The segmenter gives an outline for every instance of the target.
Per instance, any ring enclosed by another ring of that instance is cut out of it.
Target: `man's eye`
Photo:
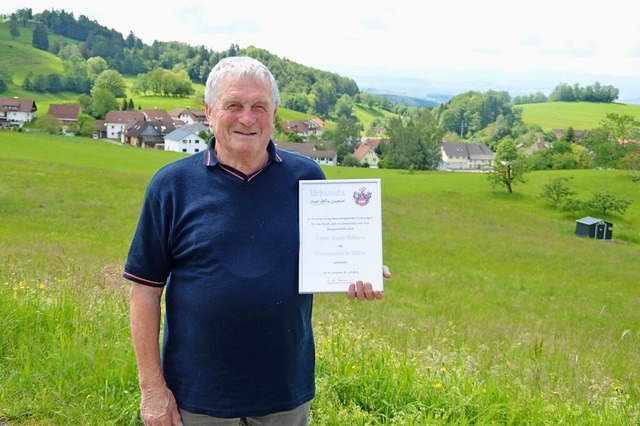
[[[243,107],[239,104],[229,104],[227,108],[228,110],[236,112],[236,111],[240,111],[242,108]]]
[[[257,105],[259,106],[254,106],[253,109],[256,112],[263,113],[267,111],[266,107],[261,105]]]

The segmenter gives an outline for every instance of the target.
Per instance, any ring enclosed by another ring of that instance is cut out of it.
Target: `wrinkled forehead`
[[[225,76],[220,82],[217,98],[218,102],[227,102],[231,100],[246,102],[255,102],[266,103],[273,106],[272,90],[270,81],[253,76],[243,75],[238,77],[232,76]]]

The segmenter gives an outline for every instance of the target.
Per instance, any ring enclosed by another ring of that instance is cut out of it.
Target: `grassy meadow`
[[[511,194],[492,188],[482,174],[361,169],[325,167],[328,178],[380,177],[382,181],[384,257],[394,276],[385,283],[385,300],[371,303],[351,302],[341,295],[317,295],[314,316],[317,345],[317,396],[312,405],[311,425],[637,425],[640,421],[640,351],[640,280],[640,186],[624,172],[587,170],[534,173]],[[139,397],[134,357],[128,330],[128,286],[120,275],[146,184],[154,171],[182,154],[132,148],[89,139],[0,131],[0,425],[138,425]],[[604,242],[576,237],[575,218],[536,198],[544,184],[553,176],[570,177],[569,184],[582,198],[603,187],[633,201],[625,215],[609,214],[604,218],[614,223],[613,241]]]
[[[538,124],[546,131],[557,129],[565,129],[572,126],[576,130],[589,130],[600,126],[602,120],[609,114],[628,115],[640,121],[640,105],[616,103],[605,104],[601,103],[577,102],[550,102],[544,103],[518,105],[522,110],[522,120],[527,124]]]

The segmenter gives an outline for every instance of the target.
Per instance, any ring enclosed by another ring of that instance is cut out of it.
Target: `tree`
[[[389,146],[384,158],[383,167],[422,170],[435,170],[441,162],[441,138],[442,133],[438,127],[437,121],[429,109],[417,109],[412,117],[403,118],[391,118],[386,129],[389,136]]]
[[[583,145],[594,153],[593,161],[593,165],[597,167],[608,168],[615,168],[620,160],[625,154],[625,147],[611,136],[611,131],[602,127],[590,130],[584,138]]]
[[[640,177],[637,176],[640,171],[640,152],[631,152],[623,157],[619,162],[618,165],[619,168],[625,170],[629,170],[633,176],[633,180],[636,181],[640,180]]]
[[[48,80],[46,76],[42,74],[38,74],[35,78],[35,79],[32,86],[33,90],[37,92],[42,93],[46,92],[48,88]]]
[[[0,92],[6,91],[8,89],[8,85],[13,82],[13,78],[8,63],[0,62]]]
[[[622,214],[624,214],[626,210],[631,203],[631,201],[627,200],[608,191],[600,191],[592,193],[592,198],[585,202],[588,206],[598,210],[604,215],[605,215],[607,211],[616,211]]]
[[[147,92],[151,90],[152,85],[151,84],[151,79],[148,73],[142,73],[137,75],[137,77],[132,86],[131,91],[136,94],[141,94],[146,96]]]
[[[82,114],[78,117],[77,128],[77,134],[84,136],[91,136],[96,133],[98,129],[97,124],[95,118],[87,114]]]
[[[21,33],[18,27],[18,21],[17,16],[14,12],[14,14],[11,14],[9,24],[9,30],[10,36],[14,39],[20,37]]]
[[[334,148],[337,153],[337,160],[339,164],[341,164],[345,156],[354,152],[358,145],[360,140],[360,131],[362,130],[362,126],[354,121],[350,120],[346,116],[341,116],[338,120],[333,134]]]
[[[345,167],[361,167],[362,165],[356,158],[353,154],[349,154],[345,155],[340,164]]]
[[[32,42],[33,47],[43,50],[48,50],[50,46],[49,47],[48,33],[46,28],[42,23],[38,23],[33,31]]]
[[[47,90],[52,93],[58,93],[63,90],[63,82],[61,74],[53,73],[47,75]]]
[[[499,144],[496,151],[494,165],[492,171],[488,174],[488,178],[492,185],[497,186],[505,186],[509,194],[513,192],[512,187],[515,183],[519,182],[523,183],[527,181],[524,176],[527,171],[526,161],[519,156],[517,148],[512,138],[505,138]]]
[[[91,112],[93,117],[100,119],[104,118],[107,112],[113,110],[117,109],[118,104],[116,98],[113,93],[109,90],[104,88],[94,88],[92,91],[92,95]]]
[[[615,113],[607,113],[605,117],[601,122],[601,126],[609,131],[611,137],[617,141],[625,140],[630,138],[634,131],[640,127],[640,123],[631,115],[622,115]]]
[[[24,90],[28,91],[32,91],[33,89],[33,85],[32,80],[33,76],[33,72],[30,70],[25,77],[21,86]]]
[[[114,70],[106,70],[99,74],[94,83],[94,86],[92,90],[103,89],[108,91],[112,93],[116,97],[121,97],[125,96],[126,85],[122,76],[118,71]]]
[[[567,185],[568,178],[564,177],[557,177],[555,178],[551,178],[543,187],[542,191],[537,197],[541,199],[545,199],[550,201],[558,208],[562,202],[566,199],[575,195],[575,191],[572,191]]]
[[[43,115],[39,116],[36,122],[36,127],[42,131],[51,134],[57,134],[61,131],[61,126],[58,120],[54,117],[48,114]]]
[[[349,119],[351,119],[353,114],[354,105],[353,101],[349,95],[343,94],[338,100],[335,105],[334,111],[337,117],[344,116]]]
[[[90,76],[92,80],[95,80],[98,76],[109,68],[107,63],[105,59],[99,56],[95,56],[90,58],[86,62],[88,75]]]
[[[81,94],[78,98],[78,103],[80,106],[82,112],[87,114],[91,114],[92,102],[93,102],[92,97],[86,94]]]

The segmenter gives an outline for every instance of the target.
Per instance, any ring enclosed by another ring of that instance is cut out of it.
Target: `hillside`
[[[625,172],[610,170],[551,171],[534,173],[513,195],[493,190],[481,174],[324,167],[328,179],[382,178],[384,260],[394,276],[385,283],[385,299],[371,303],[350,302],[342,295],[316,295],[314,301],[314,329],[317,346],[317,395],[313,403],[313,424],[320,425],[558,425],[638,425],[640,388],[637,371],[640,315],[638,304],[640,192]],[[0,384],[0,424],[33,425],[89,425],[139,425],[139,391],[128,317],[128,287],[120,276],[147,182],[158,168],[182,155],[163,151],[137,149],[89,139],[7,131],[0,144]],[[575,217],[555,209],[536,197],[549,178],[571,177],[571,186],[582,196],[603,186],[635,201],[625,215],[607,215],[614,225],[614,241],[602,242],[575,236]]]
[[[35,99],[40,113],[48,111],[49,105],[53,103],[72,103],[77,102],[79,94],[70,92],[48,93],[38,93],[26,91],[20,87],[28,73],[47,75],[51,73],[64,73],[64,65],[62,60],[52,53],[37,49],[32,46],[32,35],[34,24],[30,23],[25,27],[19,26],[21,35],[15,40],[9,34],[8,22],[0,22],[0,66],[7,66],[12,76],[12,82],[9,86],[7,91],[0,93],[0,97],[12,97],[31,98]],[[201,83],[194,82],[195,95],[186,98],[143,95],[132,93],[130,89],[137,76],[123,74],[127,89],[127,98],[133,100],[135,106],[142,109],[157,108],[168,110],[176,108],[187,108],[199,109],[203,108],[202,100],[204,87]],[[366,130],[374,119],[396,115],[377,106],[371,107],[356,104],[355,113]],[[309,119],[315,115],[296,111],[281,106],[278,111],[278,117],[284,120],[298,120]],[[82,44],[74,40],[49,32],[50,44]],[[307,69],[310,74],[313,70],[297,64],[296,68]],[[329,119],[324,119],[331,128],[333,122]],[[323,71],[317,71],[326,76],[332,75]],[[285,75],[285,79],[291,77]]]
[[[39,74],[60,73],[64,72],[63,61],[55,55],[32,47],[32,34],[34,27],[34,23],[28,23],[26,27],[19,25],[20,35],[17,39],[13,39],[9,34],[9,26],[7,22],[0,22],[0,62],[9,65],[13,78],[13,83],[19,88],[28,72],[31,71],[35,74]],[[58,36],[50,35],[50,44],[56,41],[65,41],[71,43],[71,40]],[[10,90],[9,96],[20,96],[12,91],[17,89],[13,87]]]
[[[0,65],[4,64],[11,71],[13,82],[0,96],[6,97],[35,98],[40,112],[47,111],[50,103],[64,103],[77,102],[78,94],[69,92],[51,93],[39,93],[27,92],[20,87],[28,71],[37,74],[64,73],[64,62],[56,55],[31,47],[34,23],[28,23],[26,27],[19,26],[21,35],[15,40],[9,34],[8,22],[2,22],[0,26]],[[523,121],[527,124],[537,124],[547,131],[558,128],[563,129],[570,127],[581,130],[587,130],[597,127],[602,119],[609,113],[633,116],[640,120],[640,105],[628,104],[618,104],[562,103],[551,103],[518,105],[522,110]],[[136,95],[129,91],[127,95],[138,108],[163,108],[169,110],[175,108],[202,108],[202,84],[194,83],[196,93],[192,97],[184,98]],[[369,107],[357,103],[354,112],[366,130],[375,119],[382,119],[396,115],[377,107]],[[397,104],[424,107],[432,107],[438,104],[435,100],[416,98],[407,95],[385,94],[373,89],[368,89],[377,96],[388,99]],[[282,106],[279,110],[279,117],[286,120],[311,118],[314,114],[308,114],[294,111]],[[49,33],[50,44],[78,44],[79,42],[62,36]],[[129,88],[134,83],[135,76],[124,76]],[[327,124],[333,125],[331,119],[326,119]]]
[[[518,105],[517,107],[522,109],[522,120],[527,124],[536,124],[541,126],[546,132],[555,129],[565,129],[572,126],[576,130],[588,130],[598,127],[607,114],[630,115],[640,121],[640,105],[615,103],[610,104],[602,103],[570,102],[550,102],[546,103],[530,104]]]

